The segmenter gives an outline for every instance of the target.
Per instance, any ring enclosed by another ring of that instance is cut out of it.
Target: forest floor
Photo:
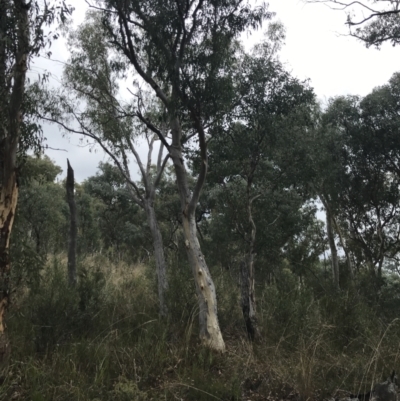
[[[219,316],[227,351],[221,354],[202,347],[198,342],[197,307],[189,272],[184,270],[170,274],[169,317],[165,321],[158,318],[154,271],[154,266],[141,264],[131,266],[125,263],[113,264],[103,257],[92,257],[81,261],[79,287],[71,290],[67,284],[65,256],[50,258],[39,279],[17,289],[9,312],[8,325],[12,347],[12,359],[4,372],[0,392],[0,400],[64,401],[77,400],[134,400],[221,400],[232,401],[317,400],[346,396],[350,393],[368,392],[373,384],[385,379],[396,368],[400,371],[400,330],[398,318],[382,318],[355,289],[332,295],[299,287],[288,271],[281,282],[259,288],[258,311],[261,336],[254,344],[247,339],[240,309],[238,289],[231,275],[220,269],[213,271],[219,298]]]

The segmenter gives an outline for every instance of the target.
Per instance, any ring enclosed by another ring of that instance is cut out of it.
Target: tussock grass
[[[369,305],[362,293],[357,288],[337,293],[326,284],[327,291],[314,290],[312,285],[301,287],[290,277],[274,284],[259,288],[258,308],[261,339],[253,344],[247,340],[239,303],[238,286],[227,273],[219,269],[213,271],[218,293],[220,320],[227,347],[226,353],[219,354],[198,345],[197,306],[189,269],[177,268],[170,272],[169,319],[159,320],[154,267],[143,265],[114,264],[100,255],[80,261],[79,284],[75,290],[67,287],[66,256],[60,255],[49,259],[41,273],[40,286],[19,288],[10,311],[8,323],[13,349],[11,364],[3,374],[3,383],[0,387],[0,400],[66,401],[73,400],[279,400],[319,400],[327,397],[344,395],[348,392],[369,391],[373,383],[385,378],[392,369],[400,369],[400,321],[392,313],[385,315],[378,305]]]

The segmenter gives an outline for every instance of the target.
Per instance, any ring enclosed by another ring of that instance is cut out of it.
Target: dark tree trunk
[[[10,353],[10,345],[6,329],[5,318],[10,299],[10,272],[9,243],[17,204],[18,194],[16,167],[17,150],[20,136],[20,128],[22,117],[22,103],[25,92],[25,83],[29,50],[29,22],[28,13],[29,7],[24,0],[16,0],[12,2],[5,0],[0,0],[0,366],[7,365]],[[10,26],[14,27],[17,38],[17,42],[12,45],[17,48],[12,50],[9,46],[8,33]],[[10,13],[15,15],[15,20],[8,21]],[[13,76],[7,76],[7,68],[9,72]],[[14,9],[9,13],[5,10]],[[13,64],[12,70],[8,68]]]
[[[336,248],[335,237],[333,227],[333,218],[331,209],[325,196],[320,195],[320,198],[325,208],[326,214],[326,227],[329,245],[331,253],[331,257],[332,277],[334,286],[338,289],[340,288],[339,273],[339,267],[337,247]]]
[[[250,340],[253,341],[255,340],[258,334],[258,328],[256,316],[256,304],[254,282],[254,269],[253,267],[254,263],[252,255],[246,255],[240,266],[241,268],[241,298],[242,311],[246,326],[247,333]]]
[[[69,205],[70,213],[70,225],[68,245],[68,280],[70,286],[75,286],[77,281],[76,264],[77,235],[77,216],[75,199],[74,192],[74,172],[67,158],[67,175],[66,184],[67,200]]]
[[[337,248],[335,242],[334,233],[332,225],[332,221],[331,214],[328,208],[326,211],[327,234],[331,253],[332,277],[334,285],[338,290],[340,288],[339,277],[339,270],[338,255]]]

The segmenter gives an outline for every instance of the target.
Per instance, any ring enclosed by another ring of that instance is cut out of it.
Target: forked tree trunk
[[[74,172],[67,158],[67,174],[66,185],[67,199],[70,211],[70,225],[68,245],[68,280],[70,286],[75,286],[77,281],[76,262],[77,236],[77,215],[75,199],[74,192]]]
[[[158,284],[159,307],[160,311],[160,316],[166,317],[168,313],[168,310],[165,297],[168,289],[167,273],[167,269],[164,252],[162,236],[158,224],[153,204],[153,202],[149,200],[146,200],[144,206],[153,241],[154,255],[155,259]]]
[[[187,176],[182,154],[181,137],[181,129],[179,121],[176,116],[172,116],[170,123],[172,135],[172,144],[169,149],[170,156],[174,165],[180,199],[182,210],[182,222],[185,241],[185,245],[189,262],[194,278],[199,307],[199,314],[200,338],[203,344],[213,349],[220,351],[225,351],[225,345],[220,328],[218,318],[216,293],[214,284],[199,243],[197,235],[197,230],[195,218],[195,212],[199,195],[204,181],[207,170],[207,159],[205,145],[204,141],[200,143],[203,164],[193,193],[189,190]]]

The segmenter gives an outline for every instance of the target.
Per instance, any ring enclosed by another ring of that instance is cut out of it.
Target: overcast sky
[[[400,70],[400,48],[394,48],[387,44],[379,51],[372,48],[366,49],[364,45],[355,39],[347,36],[346,19],[344,12],[332,10],[321,4],[307,4],[298,0],[270,0],[269,10],[277,13],[275,19],[281,21],[286,29],[286,43],[281,52],[281,59],[294,76],[309,80],[318,97],[322,102],[333,96],[349,94],[365,95],[375,87],[386,83],[395,71]],[[67,150],[49,150],[45,152],[65,170],[67,156],[75,171],[75,179],[79,182],[96,173],[98,162],[108,160],[101,151],[83,146],[77,137],[63,138],[56,126],[45,126],[44,133],[50,147]],[[51,81],[56,85],[61,80],[62,64],[41,58],[34,63],[30,74],[33,78],[44,69],[52,72]],[[67,62],[68,56],[64,43],[60,40],[54,43],[52,59]],[[75,23],[82,23],[85,13],[84,0],[70,0],[76,9],[73,15]],[[261,38],[261,32],[245,38],[247,43],[254,43]],[[141,154],[145,155],[146,151],[143,147]]]

